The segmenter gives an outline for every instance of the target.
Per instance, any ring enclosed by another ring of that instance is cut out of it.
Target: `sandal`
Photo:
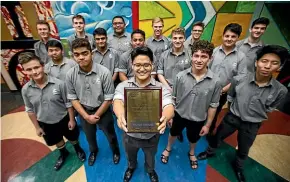
[[[167,156],[166,156],[162,154],[161,155],[161,161],[163,164],[167,164],[169,159],[169,155]],[[166,147],[165,149],[170,155],[171,150],[169,151]]]
[[[188,152],[188,155],[190,163],[190,167],[194,170],[196,170],[198,167],[198,160],[191,160],[190,157],[196,156],[194,155],[193,155]],[[193,166],[196,166],[194,169]]]

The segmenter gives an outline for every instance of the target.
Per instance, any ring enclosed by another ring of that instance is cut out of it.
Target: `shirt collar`
[[[263,44],[264,44],[262,40],[261,39],[256,43],[253,45],[258,46],[263,46]],[[246,38],[244,42],[244,44],[251,44],[249,42],[249,38]]]
[[[185,48],[183,46],[183,50],[181,54],[177,56],[179,56],[185,54]],[[173,52],[173,48],[174,47],[170,48],[170,52],[173,56],[174,55]]]
[[[78,38],[76,33],[74,34],[75,38]],[[86,33],[85,34],[85,38],[88,39],[88,37]]]
[[[120,37],[120,38],[123,37],[128,37],[128,33],[126,32],[124,32]],[[118,37],[115,33],[114,31],[113,36]]]
[[[59,65],[63,65],[68,63],[68,61],[66,57],[63,57],[62,63]],[[50,60],[49,64],[52,68],[54,66],[58,66],[58,64],[56,64],[51,60]]]
[[[209,69],[208,69],[204,77],[203,78],[203,79],[207,78],[207,77],[212,79],[214,75],[214,73]],[[189,74],[193,76],[192,71],[192,67],[191,67],[187,69],[186,72],[188,74]]]
[[[137,86],[140,87],[138,83],[136,81],[135,75],[134,77],[132,77],[127,81],[130,83],[132,83]],[[156,80],[151,77],[150,80],[150,81],[146,86],[146,87],[152,85],[152,86],[156,86]]]
[[[255,74],[250,74],[249,77],[249,83],[254,83],[257,84],[255,83],[256,79]],[[274,82],[274,80],[273,76],[270,80],[264,87],[273,86]]]
[[[239,51],[238,50],[237,46],[236,45],[233,50],[232,49],[231,53]],[[221,44],[219,47],[219,50],[224,51],[222,52],[226,52],[223,50],[223,46]]]
[[[92,59],[93,64],[92,65],[92,70],[91,71],[87,73],[87,72],[82,71],[79,65],[78,65],[77,69],[78,67],[78,73],[81,74],[79,73],[87,75],[94,73],[97,74],[98,70],[97,69],[97,63],[95,63]]]
[[[154,38],[156,37],[152,36],[152,42],[155,41],[159,42],[160,41],[162,40],[165,41],[165,39],[163,35],[162,34],[161,39],[158,40]]]
[[[111,51],[111,47],[110,49],[109,45],[107,45],[107,48],[104,54],[104,56],[107,52]],[[103,55],[96,47],[92,52],[93,53],[97,52]]]
[[[50,40],[57,40],[51,37],[49,37],[47,42]],[[43,41],[44,40],[40,39],[40,42],[46,45]]]
[[[46,74],[47,80],[45,84],[46,85],[49,83],[53,83],[54,85],[55,81],[54,78]],[[28,86],[35,87],[33,88],[38,88],[38,87],[33,79],[30,79],[29,83],[28,81]]]

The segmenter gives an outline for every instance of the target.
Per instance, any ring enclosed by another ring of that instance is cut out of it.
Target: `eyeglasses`
[[[142,68],[140,67],[142,67],[147,70],[151,69],[152,65],[153,64],[147,63],[143,64],[144,65],[140,64],[133,64],[133,66],[138,70]]]
[[[121,22],[114,22],[113,25],[123,25],[125,23]]]
[[[192,30],[192,32],[197,32],[201,33],[203,30]]]

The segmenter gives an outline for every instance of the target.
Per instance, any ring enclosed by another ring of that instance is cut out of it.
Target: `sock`
[[[63,146],[59,147],[58,148],[59,152],[60,150],[60,155],[63,156],[65,156],[68,152],[65,146],[65,143]]]
[[[71,140],[71,143],[74,147],[75,151],[77,152],[81,150],[81,148],[78,142],[79,141],[74,141],[72,142]]]

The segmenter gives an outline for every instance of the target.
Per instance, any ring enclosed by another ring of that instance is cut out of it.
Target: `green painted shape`
[[[67,39],[61,39],[61,42],[63,46],[64,52],[64,56],[69,57],[69,50],[70,50]]]
[[[205,27],[205,28],[201,37],[202,40],[206,40],[210,42],[211,42],[213,32],[216,20],[216,16],[214,16],[208,23]]]
[[[231,2],[226,2],[218,12],[219,13],[235,13],[237,5],[237,1],[229,1]]]
[[[265,17],[269,18],[270,22],[270,23],[265,32],[263,36],[262,35],[262,40],[267,44],[274,44],[282,46],[286,48],[290,49],[290,47],[282,34],[279,29],[276,23],[268,10],[266,6],[264,6],[261,13],[260,17]]]
[[[83,164],[77,157],[75,153],[74,148],[69,142],[65,143],[67,148],[70,153],[61,169],[59,171],[55,171],[53,168],[56,161],[59,156],[59,151],[55,150],[46,156],[29,168],[11,180],[10,182],[28,181],[41,182],[63,181],[64,181],[72,175],[76,170],[80,168]]]
[[[158,3],[154,1],[140,1],[139,4],[139,20],[146,20],[153,19],[155,17],[167,18],[171,18],[175,17],[175,15],[166,9]],[[149,12],[148,10],[150,10],[150,14]]]
[[[224,143],[217,149],[216,154],[214,157],[208,159],[208,164],[212,167],[222,175],[232,182],[236,182],[237,180],[234,172],[231,165],[231,162],[235,160],[236,152],[235,148],[234,148],[229,145],[225,143]],[[270,170],[254,160],[249,157],[248,158],[245,162],[244,170],[244,174],[247,180],[247,181],[262,182],[270,181],[273,182],[284,182],[288,181],[286,180]]]
[[[181,25],[178,26],[185,27],[188,23],[192,18],[193,18],[191,13],[188,7],[186,2],[184,1],[178,1],[179,4],[182,10],[182,20]]]
[[[254,1],[239,1],[236,8],[236,12],[247,13],[253,13],[256,7],[256,2]]]

